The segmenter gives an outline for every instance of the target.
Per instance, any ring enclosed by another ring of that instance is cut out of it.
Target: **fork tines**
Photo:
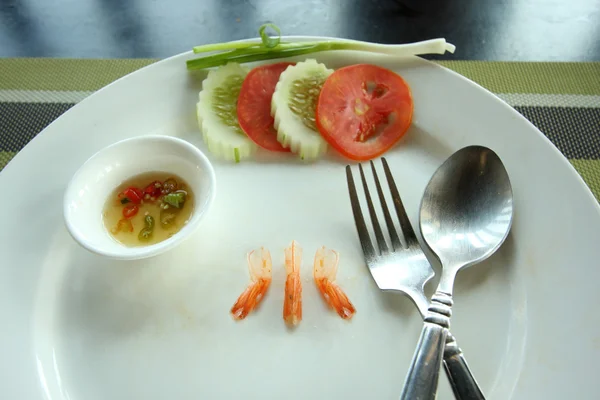
[[[417,238],[407,215],[395,182],[388,164],[385,158],[381,158],[386,178],[400,225],[406,246],[403,245],[397,232],[387,204],[381,184],[373,161],[370,162],[372,172],[391,242],[392,250],[400,250],[406,247],[411,247],[418,244]],[[347,181],[354,218],[362,248],[367,260],[374,258],[377,254],[373,246],[366,223],[363,216],[351,168],[349,164],[346,168]],[[372,223],[376,241],[380,253],[385,254],[390,251],[376,213],[362,165],[359,163],[359,170],[370,217]]]

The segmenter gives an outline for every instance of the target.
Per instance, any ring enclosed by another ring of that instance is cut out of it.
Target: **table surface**
[[[348,38],[386,43],[401,43],[443,37],[458,47],[456,53],[443,59],[514,61],[600,61],[600,0],[290,0],[83,0],[1,0],[0,5],[0,57],[137,58],[164,58],[190,49],[195,45],[220,42],[257,36],[257,27],[268,21],[277,24],[285,35],[317,35]]]
[[[600,201],[600,37],[600,0],[234,0],[52,0],[0,0],[0,117],[0,169],[47,125],[81,99],[117,78],[150,62],[189,50],[195,45],[255,37],[261,23],[273,22],[282,28],[284,35],[304,35],[340,37],[386,43],[401,43],[443,37],[457,46],[457,53],[426,57],[435,59],[496,93],[541,129],[573,164]]]
[[[386,43],[400,43],[443,37],[457,46],[456,54],[430,57],[445,60],[440,63],[469,78],[495,93],[540,128],[574,166],[600,202],[600,62],[600,0],[224,0],[0,0],[0,172],[21,149],[50,123],[77,103],[105,85],[154,61],[188,50],[195,45],[254,37],[258,26],[265,22],[274,22],[282,28],[285,35],[318,35],[348,38]],[[513,63],[489,61],[518,61]]]

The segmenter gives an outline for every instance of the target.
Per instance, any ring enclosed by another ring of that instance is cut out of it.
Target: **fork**
[[[407,215],[387,161],[382,157],[383,168],[399,222],[400,232],[405,240],[402,242],[395,227],[374,163],[369,161],[391,243],[389,246],[378,219],[362,165],[359,164],[360,175],[378,250],[374,248],[361,208],[351,168],[346,165],[347,184],[355,223],[367,266],[379,289],[403,293],[411,299],[423,317],[427,314],[429,302],[424,292],[424,286],[434,275],[434,270],[425,255]],[[463,400],[477,400],[485,398],[470,370],[465,358],[454,337],[448,331],[443,357],[443,365],[456,399]]]

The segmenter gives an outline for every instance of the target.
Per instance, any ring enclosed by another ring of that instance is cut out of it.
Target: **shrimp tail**
[[[355,314],[356,310],[345,293],[343,291],[337,284],[331,282],[325,278],[317,280],[317,285],[325,301],[333,310],[337,312],[340,317],[344,319],[350,319]]]
[[[302,318],[302,286],[300,276],[297,274],[290,274],[286,280],[285,291],[284,309],[283,312],[284,319],[287,324],[293,326],[298,325]]]
[[[260,248],[260,251],[251,251],[247,256],[248,267],[250,275],[251,283],[239,297],[230,311],[234,319],[239,320],[246,318],[260,303],[264,297],[271,283],[271,257],[268,249]]]
[[[285,289],[283,312],[283,320],[290,326],[295,326],[299,324],[302,319],[302,285],[300,275],[301,256],[302,252],[296,241],[292,241],[291,246],[285,249],[285,264],[287,275]]]
[[[314,262],[314,268],[313,273],[315,283],[325,301],[332,309],[336,311],[341,318],[346,319],[350,319],[356,312],[355,308],[341,288],[335,282],[339,259],[339,255],[336,251],[327,249],[323,246],[316,251]]]
[[[231,309],[231,313],[234,319],[241,320],[245,318],[259,305],[270,285],[270,281],[263,279],[259,279],[258,281],[250,285],[239,297],[234,305]]]

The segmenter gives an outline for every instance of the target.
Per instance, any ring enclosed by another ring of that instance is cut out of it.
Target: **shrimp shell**
[[[324,300],[332,309],[336,311],[341,318],[346,319],[350,319],[356,312],[355,308],[341,288],[335,282],[339,260],[339,253],[333,250],[328,249],[324,246],[317,250],[315,255],[313,273],[315,283]]]
[[[252,282],[239,297],[230,312],[235,320],[241,320],[247,317],[261,302],[270,286],[272,278],[272,264],[270,252],[266,249],[262,247],[256,251],[251,251],[247,256],[248,265],[251,281]]]
[[[299,324],[302,319],[302,285],[300,277],[300,269],[302,254],[302,250],[296,241],[292,241],[291,245],[285,249],[285,266],[287,274],[285,289],[283,312],[283,320],[290,326],[295,326]]]

